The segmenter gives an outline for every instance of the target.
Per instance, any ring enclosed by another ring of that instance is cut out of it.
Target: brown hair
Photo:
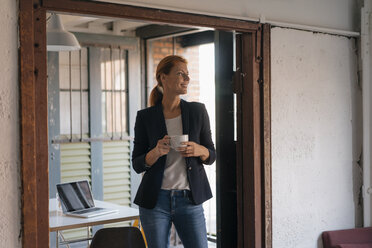
[[[154,106],[161,102],[163,97],[163,90],[162,88],[163,86],[160,78],[162,73],[166,74],[168,75],[171,70],[174,66],[175,64],[179,62],[187,64],[187,60],[181,56],[175,55],[170,55],[165,57],[159,62],[159,63],[156,70],[156,75],[157,85],[152,89],[149,100],[150,106]]]

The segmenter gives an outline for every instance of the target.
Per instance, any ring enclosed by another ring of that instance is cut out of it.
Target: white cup
[[[185,142],[189,141],[188,140],[188,135],[186,134],[184,135],[177,135],[169,136],[170,138],[170,144],[171,148],[175,150],[180,147],[185,147],[187,146],[180,143]]]

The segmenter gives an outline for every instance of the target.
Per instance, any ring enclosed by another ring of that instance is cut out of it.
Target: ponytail
[[[152,90],[150,94],[150,100],[149,98],[150,106],[154,106],[160,103],[161,103],[161,102],[163,98],[163,94],[159,88],[161,86],[157,85],[152,89]]]
[[[160,76],[163,73],[168,75],[171,70],[175,64],[176,63],[178,62],[187,64],[187,60],[184,58],[180,56],[176,55],[169,55],[162,59],[159,63],[156,70],[156,79],[158,83],[152,90],[149,99],[150,106],[154,106],[162,102],[163,96],[163,87]]]

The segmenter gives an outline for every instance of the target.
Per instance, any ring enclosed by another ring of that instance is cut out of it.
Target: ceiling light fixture
[[[60,17],[56,14],[52,13],[48,20],[47,31],[47,51],[66,51],[79,50],[81,49],[80,45],[75,36],[71,33],[65,30],[61,21]]]

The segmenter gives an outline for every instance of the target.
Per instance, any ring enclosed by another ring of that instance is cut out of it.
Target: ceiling
[[[82,16],[73,15],[59,14],[65,29],[72,32],[96,33],[123,36],[135,36],[135,32],[136,28],[144,26],[151,24],[149,23],[137,21],[120,19],[104,18],[86,16],[80,15]]]
[[[63,14],[58,14],[61,18],[63,26],[66,30],[72,32],[89,33],[120,36],[133,37],[140,37],[145,39],[170,36],[175,37],[177,36],[209,30],[208,28],[193,28],[180,25],[171,25],[149,22],[133,20],[129,20],[118,18],[104,18],[92,16]],[[48,13],[49,18],[50,13]]]

